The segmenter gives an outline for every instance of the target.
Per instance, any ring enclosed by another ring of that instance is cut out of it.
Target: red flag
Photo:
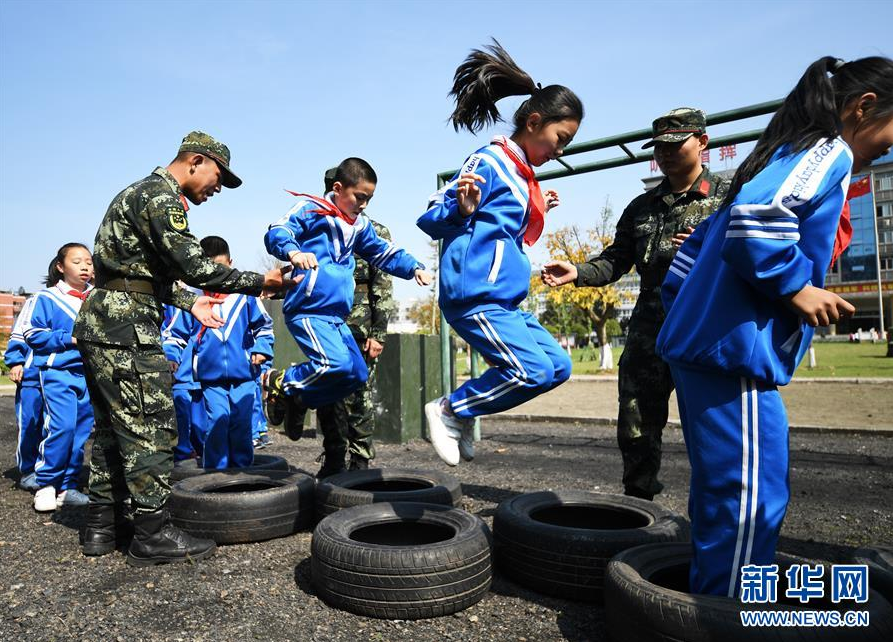
[[[846,198],[848,200],[860,197],[870,193],[871,189],[870,176],[865,176],[860,179],[851,183],[848,189]]]

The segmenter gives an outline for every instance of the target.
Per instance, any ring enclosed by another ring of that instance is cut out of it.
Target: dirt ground
[[[215,558],[195,564],[136,569],[127,566],[121,553],[90,560],[81,555],[77,540],[85,518],[83,509],[39,516],[31,508],[32,494],[16,489],[12,397],[0,397],[0,466],[5,476],[0,482],[0,640],[205,640],[384,641],[599,641],[604,640],[604,612],[601,607],[542,596],[496,575],[491,592],[479,603],[454,616],[411,622],[368,619],[332,609],[316,598],[310,578],[310,532],[267,542],[221,547]],[[781,550],[829,561],[846,561],[854,547],[893,542],[893,439],[887,434],[832,434],[798,433],[792,435],[791,501],[780,544]],[[621,466],[611,427],[580,423],[520,421],[504,418],[485,420],[476,460],[451,471],[435,457],[429,444],[419,440],[402,445],[380,445],[377,465],[450,471],[461,479],[465,496],[461,506],[491,524],[497,503],[520,492],[561,488],[618,492]],[[659,502],[684,515],[687,501],[688,467],[680,430],[667,431],[662,479],[667,487]],[[279,434],[268,452],[283,455],[294,465],[316,472],[320,441],[309,435],[295,444]]]
[[[793,426],[838,427],[893,430],[893,379],[883,383],[845,383],[833,381],[795,381],[780,389],[789,415],[789,423]],[[561,386],[504,414],[544,416],[595,417],[617,419],[617,378],[573,378]],[[670,401],[670,421],[679,422],[675,392]]]

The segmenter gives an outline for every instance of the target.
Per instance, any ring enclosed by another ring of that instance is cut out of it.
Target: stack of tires
[[[311,556],[312,581],[319,596],[331,606],[366,616],[391,619],[414,619],[435,617],[458,612],[481,600],[488,591],[492,580],[490,531],[481,519],[455,507],[461,498],[461,485],[453,476],[431,471],[377,469],[339,474],[325,479],[317,488],[317,513],[322,519],[313,533]]]

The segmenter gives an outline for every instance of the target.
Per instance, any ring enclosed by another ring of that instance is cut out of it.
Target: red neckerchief
[[[189,206],[187,200],[183,194],[179,194],[179,199],[183,207],[185,213],[189,211]]]
[[[521,174],[526,180],[528,185],[530,212],[527,227],[524,234],[524,242],[529,246],[533,246],[540,236],[544,228],[545,206],[544,198],[533,168],[514,151],[501,137],[493,141],[502,148],[506,154],[514,163]]]
[[[853,235],[853,230],[850,219],[850,211],[849,200],[845,200],[840,217],[832,252],[832,257],[830,266],[833,267],[836,261],[849,245]]]
[[[352,220],[333,204],[326,199],[307,194],[294,192],[287,189],[285,191],[293,196],[307,198],[320,206],[320,209],[311,210],[312,212],[325,215],[332,216],[342,219],[351,226],[355,225],[356,219]]]
[[[66,294],[79,298],[82,302],[86,300],[88,295],[90,291],[89,290],[85,290],[82,292],[75,289],[69,289]]]
[[[228,295],[224,294],[216,293],[204,290],[203,295],[208,296],[217,301],[222,301],[226,299]],[[200,343],[203,335],[208,328],[208,326],[203,325],[199,330],[196,336],[196,343]]]

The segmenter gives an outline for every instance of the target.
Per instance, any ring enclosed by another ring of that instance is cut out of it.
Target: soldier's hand
[[[318,262],[316,256],[312,253],[293,251],[289,253],[289,259],[292,265],[295,267],[303,270],[314,269],[318,267]]]
[[[807,285],[797,293],[789,297],[787,301],[788,306],[811,326],[827,326],[838,321],[842,317],[852,316],[856,308],[839,296],[829,291],[809,285]]]
[[[678,233],[672,237],[671,242],[674,248],[678,249],[690,235],[694,232],[694,228],[690,226],[686,228],[686,232],[682,232]]]
[[[259,366],[266,362],[268,359],[266,355],[258,353],[253,353],[251,356],[251,364],[255,366]]]
[[[428,271],[420,269],[415,270],[415,280],[418,285],[422,286],[426,286],[431,284],[432,280],[432,275]]]
[[[176,373],[177,369],[179,368],[179,364],[176,361],[170,360],[168,362],[170,373],[172,374]]]
[[[14,365],[10,370],[8,374],[9,379],[14,383],[18,384],[22,381],[23,377],[23,365]]]
[[[288,265],[281,268],[274,268],[268,271],[264,275],[264,283],[260,298],[265,299],[271,298],[276,294],[294,287],[304,279],[303,273],[294,279],[287,276],[292,272],[292,266]]]
[[[375,339],[371,338],[367,338],[363,348],[363,352],[367,353],[371,359],[375,359],[382,353],[383,349],[383,345]]]
[[[546,212],[550,211],[551,209],[560,205],[560,199],[558,194],[556,190],[548,189],[543,194],[546,208]]]
[[[543,282],[550,287],[556,287],[570,283],[576,280],[578,275],[577,269],[571,262],[560,260],[553,260],[544,265],[541,272],[541,278]]]
[[[213,298],[208,296],[199,296],[190,311],[197,320],[203,325],[209,328],[218,328],[224,325],[224,320],[214,312],[214,305],[220,302]]]
[[[482,195],[480,187],[477,183],[485,184],[487,179],[475,173],[462,173],[457,183],[456,198],[460,213],[464,217],[470,217],[477,209],[480,204]]]

